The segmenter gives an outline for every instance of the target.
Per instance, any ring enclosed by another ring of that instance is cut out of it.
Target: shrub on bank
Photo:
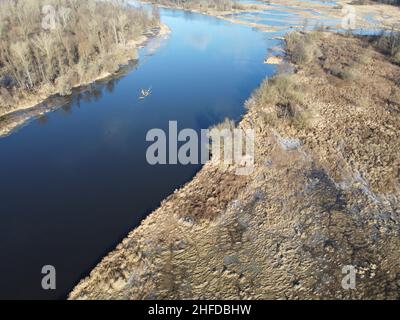
[[[321,56],[321,52],[319,48],[316,44],[316,40],[317,40],[319,36],[317,32],[310,32],[306,33],[296,32],[291,32],[285,37],[286,45],[287,50],[291,58],[292,62],[299,65],[303,65],[309,63],[313,58]]]
[[[355,76],[354,72],[350,71],[352,70],[337,69],[335,68],[331,70],[331,74],[343,80],[347,81],[354,80]]]
[[[397,63],[395,64],[400,64],[400,32],[397,32],[393,30],[388,34],[384,33],[376,37],[372,37],[372,41],[376,48],[383,53],[391,58],[392,62]]]

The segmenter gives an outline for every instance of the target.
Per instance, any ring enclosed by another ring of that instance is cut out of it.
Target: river
[[[169,120],[177,120],[179,128],[205,129],[228,118],[239,120],[245,111],[244,102],[266,77],[272,75],[276,67],[262,64],[269,48],[279,45],[279,41],[271,38],[282,34],[267,33],[207,16],[179,11],[163,9],[161,13],[162,21],[172,29],[170,39],[160,42],[153,40],[141,51],[139,65],[132,64],[121,77],[98,82],[83,90],[75,90],[73,95],[64,102],[61,108],[34,119],[8,136],[0,139],[0,274],[0,299],[63,299],[92,268],[173,191],[188,182],[199,170],[201,166],[150,166],[146,161],[146,133],[153,128],[167,128]],[[54,265],[57,273],[57,290],[45,291],[41,286],[43,265]],[[138,99],[141,89],[151,87],[153,94],[143,101]]]

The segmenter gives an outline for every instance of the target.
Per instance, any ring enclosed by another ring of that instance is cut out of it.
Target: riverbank
[[[268,8],[265,4],[240,4],[240,8],[235,8],[224,10],[217,10],[213,8],[196,9],[189,6],[174,5],[160,4],[155,2],[151,0],[143,0],[138,1],[145,4],[148,3],[152,4],[157,7],[162,8],[171,9],[175,9],[194,13],[207,15],[233,23],[244,25],[258,29],[265,32],[270,32],[277,31],[279,28],[264,26],[256,23],[241,21],[237,19],[232,18],[231,16],[237,14],[262,12]]]
[[[56,87],[51,88],[44,88],[29,96],[18,104],[13,105],[9,110],[0,110],[0,138],[5,136],[12,132],[16,128],[24,124],[28,120],[34,117],[40,116],[48,112],[52,111],[61,106],[62,105],[49,104],[40,109],[39,106],[48,99],[59,94]],[[146,33],[135,40],[128,42],[126,46],[120,49],[125,52],[124,61],[122,61],[120,67],[126,64],[130,61],[138,59],[137,50],[145,46],[150,39],[157,38],[161,39],[168,36],[171,32],[168,26],[164,24],[160,24],[160,26]],[[73,86],[72,89],[88,86],[92,83],[111,77],[119,72],[119,70],[112,73],[110,72],[104,72],[90,79]],[[13,120],[13,114],[19,113],[24,112],[22,116],[17,117]],[[70,95],[65,95],[64,97],[68,97]]]
[[[399,299],[400,285],[399,277],[400,211],[399,160],[400,141],[396,138],[399,131],[400,97],[400,68],[378,50],[369,39],[319,32],[307,34],[299,33],[289,39],[287,53],[293,73],[279,75],[263,83],[247,104],[248,112],[239,125],[243,129],[252,128],[256,131],[255,171],[249,176],[235,176],[235,166],[223,168],[212,162],[207,163],[192,181],[172,195],[95,268],[70,294],[70,299]],[[357,278],[355,291],[342,288],[344,266],[355,267]],[[302,60],[293,49],[305,42],[312,53]]]

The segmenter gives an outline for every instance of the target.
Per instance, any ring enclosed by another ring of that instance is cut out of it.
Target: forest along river
[[[276,67],[262,64],[269,49],[280,44],[271,38],[283,34],[263,33],[245,26],[232,24],[225,21],[203,15],[165,9],[161,11],[162,21],[172,29],[171,35],[154,54],[157,41],[151,41],[141,52],[139,66],[133,66],[119,78],[95,83],[85,91],[75,90],[73,95],[61,108],[31,121],[8,136],[0,139],[0,299],[9,298],[55,299],[66,298],[71,289],[110,251],[134,228],[169,195],[190,180],[199,170],[201,166],[149,166],[146,161],[146,149],[151,144],[145,141],[146,133],[153,128],[167,129],[169,120],[178,120],[178,129],[191,128],[199,130],[221,122],[227,117],[237,120],[245,113],[244,102],[266,77],[274,74]],[[43,265],[54,265],[57,273],[57,290],[45,291],[41,286]],[[151,87],[153,94],[144,100],[139,100],[140,89]]]

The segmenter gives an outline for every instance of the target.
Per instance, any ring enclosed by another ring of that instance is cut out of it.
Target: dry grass
[[[299,86],[293,80],[293,76],[286,74],[280,74],[276,76],[263,82],[260,88],[256,91],[255,97],[259,105],[263,106],[268,105],[275,105],[277,104],[294,106],[302,103],[303,99],[303,95]],[[288,114],[292,113],[289,109]]]
[[[216,125],[211,127],[210,130],[216,130],[220,131],[225,130],[233,131],[236,127],[236,125],[234,121],[228,118],[227,117],[224,121]]]
[[[281,73],[274,77],[263,82],[261,86],[254,95],[254,100],[257,101],[257,106],[265,124],[273,126],[282,121],[288,124],[303,127],[307,125],[307,120],[310,115],[307,111],[305,113],[303,88],[295,82],[295,75]]]
[[[309,32],[305,33],[301,32],[290,32],[285,38],[287,50],[290,56],[292,62],[298,65],[303,65],[308,63],[316,57],[321,56],[321,52],[316,44],[319,34],[318,32]]]

